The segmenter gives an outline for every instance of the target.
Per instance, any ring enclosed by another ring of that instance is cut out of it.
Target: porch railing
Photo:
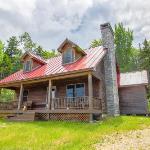
[[[18,101],[11,101],[9,102],[0,102],[0,110],[13,110],[17,109],[18,103]]]
[[[57,98],[53,98],[51,104],[51,109],[80,109],[85,110],[89,109],[89,97],[87,96],[83,96],[85,97],[65,97]],[[18,106],[18,101],[12,101],[8,102],[0,102],[0,110],[16,110]],[[93,97],[92,100],[92,105],[93,105],[92,109],[101,110],[102,108],[102,106],[101,99],[96,97]]]
[[[87,96],[83,96],[85,97],[70,97],[54,98],[52,100],[52,106],[51,104],[52,109],[89,109],[89,97]],[[101,104],[101,100],[102,99],[93,97],[92,99],[93,109],[97,109],[100,110],[102,105]]]

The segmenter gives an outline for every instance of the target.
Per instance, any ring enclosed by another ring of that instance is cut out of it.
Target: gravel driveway
[[[98,144],[94,145],[95,149],[98,150],[150,150],[150,128],[147,128],[147,129],[132,131],[125,133],[120,134],[119,132],[119,134],[117,133],[110,136],[106,136],[101,144]]]

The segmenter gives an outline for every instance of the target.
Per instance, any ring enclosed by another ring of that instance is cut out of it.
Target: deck
[[[29,118],[35,114],[35,118],[41,118],[38,120],[50,120],[48,119],[55,120],[72,120],[70,119],[77,120],[89,120],[90,115],[93,114],[101,114],[102,112],[102,110],[101,99],[92,97],[92,107],[89,107],[89,97],[74,97],[70,98],[56,98],[52,99],[50,106],[50,109],[48,109],[46,103],[45,104],[44,108],[42,102],[41,108],[34,108],[31,106],[30,105],[30,109],[24,110],[23,109],[18,110],[17,107],[18,102],[17,101],[7,102],[0,102],[0,114],[6,116],[10,114],[14,114],[16,116],[20,116],[17,118],[21,119],[21,117],[24,121],[24,115],[27,120],[27,116],[29,116]],[[24,103],[23,105],[22,103],[22,108],[23,108]],[[30,104],[32,104],[31,101]],[[40,106],[41,102],[39,105]],[[21,116],[22,114],[22,118]]]

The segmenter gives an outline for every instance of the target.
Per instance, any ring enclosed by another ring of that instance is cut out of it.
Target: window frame
[[[71,47],[69,47],[65,50],[64,51],[62,55],[63,57],[62,56],[63,60],[62,62],[64,65],[74,63],[75,61],[75,50]],[[68,50],[70,50],[68,49],[72,50],[72,61],[68,62],[65,62],[65,52]]]
[[[32,69],[32,60],[28,60],[24,62],[24,67],[23,68],[24,72],[30,72]],[[29,70],[27,70],[27,66],[26,68],[28,61],[29,63]]]
[[[85,88],[85,83],[77,83],[73,84],[67,84],[66,87],[66,97],[70,98],[72,97],[68,97],[67,94],[67,87],[70,85],[74,85],[75,89],[75,93],[74,94],[76,98],[77,96],[77,92],[76,87],[77,84],[83,84],[84,86],[84,91],[83,96],[78,96],[79,97],[85,97],[85,93],[86,89],[85,90],[86,86]]]

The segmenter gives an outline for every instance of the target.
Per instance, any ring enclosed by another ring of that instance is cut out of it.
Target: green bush
[[[5,102],[14,100],[15,95],[15,91],[7,89],[1,89],[0,96],[0,100],[1,102]]]

